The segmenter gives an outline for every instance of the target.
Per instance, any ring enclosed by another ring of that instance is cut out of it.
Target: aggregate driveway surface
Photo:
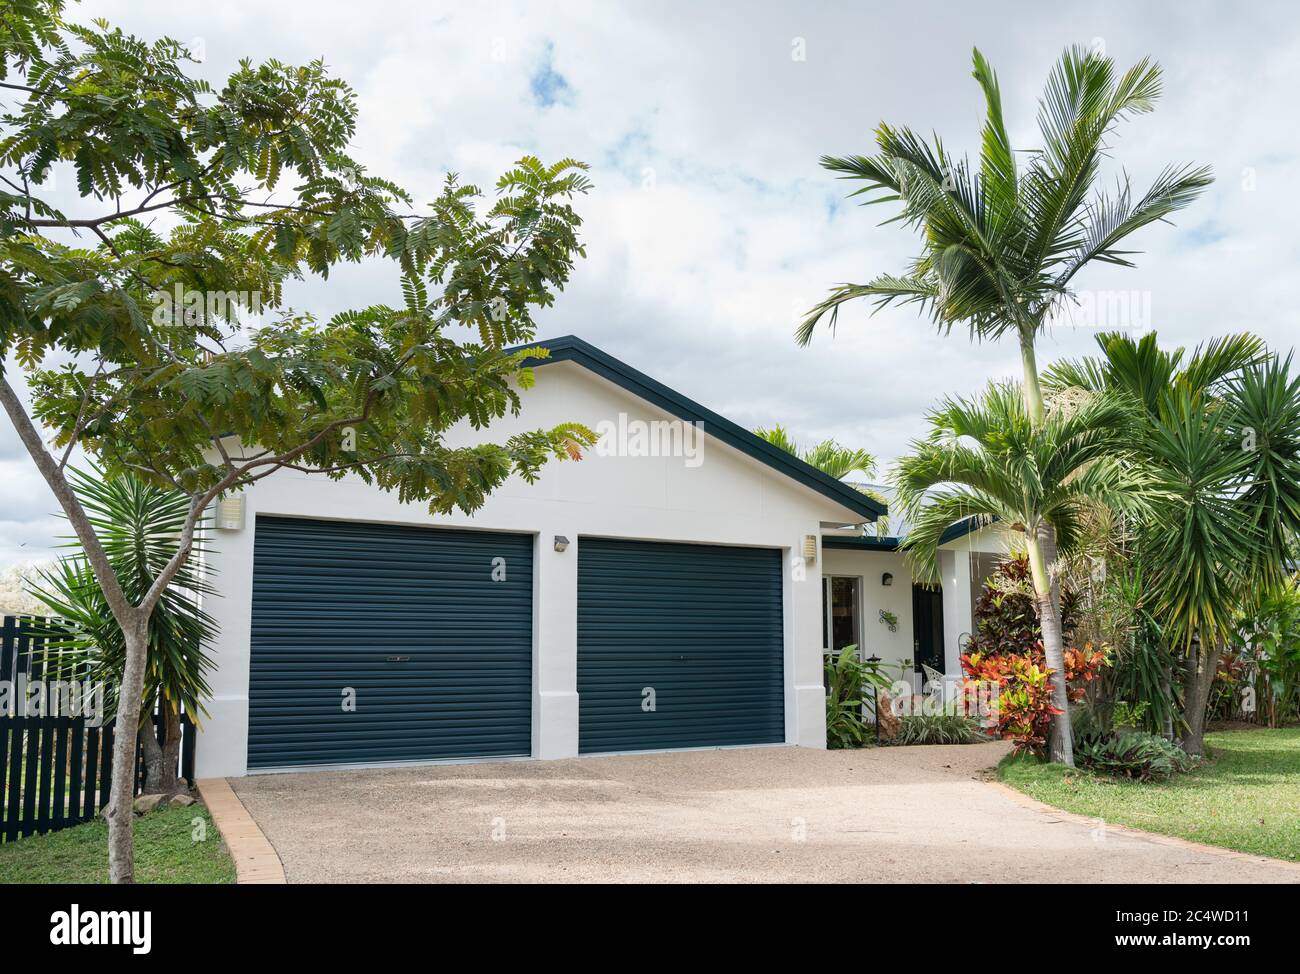
[[[1023,804],[989,781],[1004,744],[832,751],[780,747],[532,761],[263,775],[231,780],[235,790],[282,858],[289,882],[603,881],[608,882],[1054,882],[1300,882],[1299,871],[1259,857],[1230,858],[1122,832],[1103,830]]]

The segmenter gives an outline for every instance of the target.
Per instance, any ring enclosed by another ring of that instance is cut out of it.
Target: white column
[[[255,517],[252,492],[246,495],[244,527],[238,531],[210,530],[204,563],[217,594],[203,597],[203,607],[217,622],[219,633],[209,651],[215,667],[207,674],[212,696],[206,701],[207,717],[200,716],[201,724],[196,744],[195,773],[198,778],[244,776],[247,772],[247,756],[253,552]]]
[[[572,526],[546,528],[538,534],[534,563],[533,748],[533,756],[542,760],[576,756],[578,752],[577,637],[577,572],[579,541],[576,528]],[[562,553],[555,550],[555,536],[567,537],[569,546]]]
[[[942,575],[944,626],[944,648],[945,670],[947,674],[961,674],[959,640],[962,635],[970,632],[972,621],[970,552],[963,550],[940,551],[940,567]]]
[[[811,565],[802,561],[803,536],[797,538],[792,548],[784,552],[784,629],[787,682],[786,733],[787,743],[821,749],[826,748],[825,693],[823,682],[822,620],[822,583],[820,533],[818,525],[807,531],[819,538],[816,560]]]

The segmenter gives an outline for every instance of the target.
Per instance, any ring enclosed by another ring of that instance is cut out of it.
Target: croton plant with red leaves
[[[980,684],[997,686],[997,698],[994,712],[988,716],[995,722],[995,731],[1001,738],[1011,740],[1017,752],[1029,751],[1041,755],[1045,750],[1052,717],[1061,712],[1052,705],[1053,673],[1046,665],[1041,644],[1037,644],[1026,654],[986,654],[978,652],[963,655],[961,660],[969,694],[975,694]],[[1089,647],[1083,650],[1069,649],[1065,651],[1067,689],[1070,701],[1082,700],[1089,683],[1098,678],[1101,668],[1107,663],[1107,654]]]

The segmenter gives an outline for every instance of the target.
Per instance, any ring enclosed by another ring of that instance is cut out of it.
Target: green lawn
[[[1206,735],[1210,758],[1200,769],[1162,783],[1141,783],[1110,778],[1027,759],[1006,759],[998,771],[1002,781],[1034,798],[1068,811],[1150,831],[1246,852],[1295,861],[1300,859],[1300,728],[1223,731]]]
[[[135,819],[136,882],[147,883],[234,883],[235,869],[218,832],[204,808],[198,805],[160,810]],[[107,824],[98,819],[61,831],[0,844],[0,883],[58,884],[65,883],[107,883]],[[194,841],[195,818],[203,818],[204,841]]]

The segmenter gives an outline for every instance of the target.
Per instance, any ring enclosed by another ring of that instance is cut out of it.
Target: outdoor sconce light
[[[221,499],[216,503],[214,520],[216,529],[231,531],[237,531],[242,529],[244,524],[244,494],[234,494]]]
[[[882,574],[881,583],[884,586],[891,586],[893,581],[893,577],[892,573],[886,572]]]
[[[554,538],[554,550],[557,552],[563,553],[569,545],[569,540],[566,536],[556,535]]]
[[[817,537],[814,535],[806,535],[803,544],[803,555],[805,562],[810,564],[815,563],[817,551]]]

